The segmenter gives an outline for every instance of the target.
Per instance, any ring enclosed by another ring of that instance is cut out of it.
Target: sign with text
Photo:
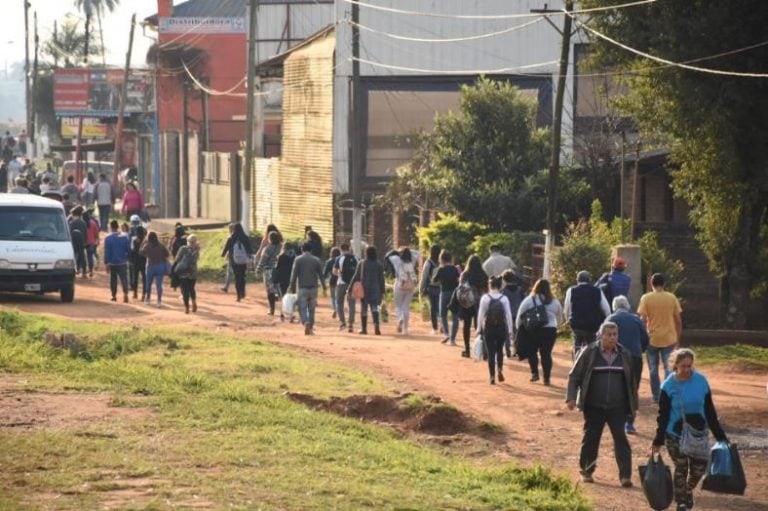
[[[161,34],[243,34],[247,33],[246,21],[244,17],[159,17],[159,30]]]
[[[119,106],[124,71],[117,69],[75,68],[56,69],[54,73],[54,110],[58,116],[116,117]],[[143,76],[133,72],[129,76],[125,109],[125,113],[142,112],[144,107],[146,84]]]
[[[109,134],[109,127],[101,123],[95,118],[83,118],[82,137],[85,139],[106,139]],[[78,133],[78,119],[74,117],[65,117],[61,119],[61,137],[68,138],[77,137]]]

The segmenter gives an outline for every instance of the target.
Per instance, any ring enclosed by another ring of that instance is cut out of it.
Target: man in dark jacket
[[[355,315],[355,307],[356,301],[349,294],[351,287],[351,283],[358,263],[356,258],[350,251],[350,245],[347,243],[342,243],[339,247],[342,254],[334,261],[332,272],[337,276],[336,287],[336,308],[340,324],[340,330],[347,328],[350,333],[353,332],[353,327]],[[346,297],[349,308],[348,322],[346,322],[344,305]]]
[[[610,307],[603,293],[597,288],[590,284],[591,276],[587,271],[580,271],[577,276],[577,285],[573,286],[567,290],[563,306],[565,315],[573,332],[574,346],[573,350],[574,358],[581,348],[595,341],[596,333],[601,324],[610,313]]]
[[[619,331],[619,342],[631,356],[631,363],[633,371],[633,379],[632,383],[634,392],[638,392],[643,366],[643,354],[647,349],[649,342],[649,336],[645,325],[639,316],[633,314],[627,298],[622,295],[614,297],[612,305],[615,312],[605,321],[616,323]],[[627,434],[636,434],[637,432],[634,426],[634,413],[628,416],[625,430]]]
[[[584,431],[580,456],[580,470],[583,482],[590,483],[595,482],[592,475],[595,470],[601,436],[605,425],[608,424],[614,441],[615,456],[619,469],[619,476],[622,487],[631,487],[631,449],[624,428],[626,416],[637,409],[637,394],[632,385],[633,377],[630,354],[618,342],[618,326],[614,323],[606,322],[601,325],[598,332],[599,340],[589,345],[580,351],[569,374],[566,398],[567,407],[571,410],[577,407],[584,414]]]
[[[315,310],[317,303],[317,286],[319,281],[325,291],[325,282],[322,275],[322,265],[319,259],[311,253],[312,246],[309,242],[305,242],[302,247],[302,255],[298,257],[294,260],[290,283],[291,292],[298,291],[297,295],[300,316],[305,328],[305,335],[312,335],[315,316]]]

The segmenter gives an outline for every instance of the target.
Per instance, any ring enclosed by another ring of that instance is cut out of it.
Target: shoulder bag
[[[687,422],[684,407],[682,387],[678,382],[677,388],[680,398],[680,409],[682,424],[681,436],[679,442],[680,452],[685,455],[692,458],[702,460],[708,460],[710,448],[708,430],[706,429],[697,429]]]
[[[360,264],[361,275],[360,276],[360,280],[353,282],[350,293],[353,299],[358,300],[362,300],[365,294],[363,282],[364,278],[364,262],[362,261],[358,264]]]
[[[533,307],[523,312],[521,318],[524,328],[530,332],[534,331],[544,326],[549,322],[545,305],[542,303],[537,304],[535,295],[532,297],[533,301]]]

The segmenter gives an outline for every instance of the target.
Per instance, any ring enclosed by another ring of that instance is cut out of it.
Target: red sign
[[[89,101],[89,69],[56,69],[54,76],[54,109],[57,111],[87,110]]]

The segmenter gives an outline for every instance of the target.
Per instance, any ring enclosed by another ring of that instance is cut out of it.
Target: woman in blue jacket
[[[719,423],[712,399],[710,386],[705,376],[693,369],[694,361],[694,354],[692,350],[683,348],[675,351],[670,355],[670,362],[673,372],[664,382],[661,387],[656,433],[652,446],[652,452],[657,453],[664,444],[675,466],[674,477],[674,493],[678,511],[686,511],[693,508],[692,490],[696,487],[705,473],[708,460],[695,458],[684,454],[680,451],[680,441],[683,419],[691,426],[700,430],[708,428],[718,441],[728,441]]]

